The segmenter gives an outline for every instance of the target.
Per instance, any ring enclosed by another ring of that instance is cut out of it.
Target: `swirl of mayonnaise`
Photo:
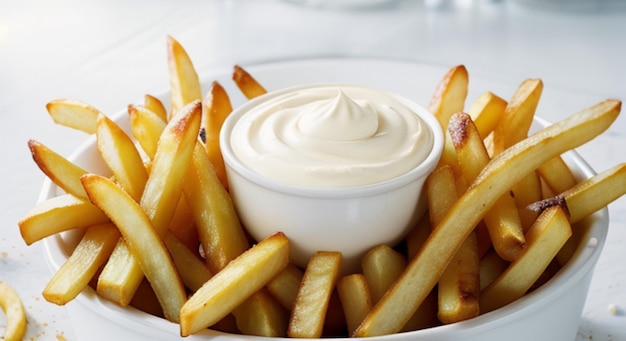
[[[234,154],[242,163],[265,177],[288,184],[309,187],[331,188],[370,185],[391,179],[410,171],[424,161],[433,147],[433,136],[420,117],[396,96],[373,89],[350,85],[314,85],[271,97],[246,112],[234,126],[230,140]]]

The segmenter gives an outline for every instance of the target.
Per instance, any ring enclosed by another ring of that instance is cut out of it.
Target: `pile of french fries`
[[[466,320],[508,304],[544,283],[570,258],[584,229],[583,219],[626,193],[626,164],[622,164],[579,183],[560,155],[595,137],[608,128],[620,113],[621,101],[608,99],[530,135],[529,131],[543,88],[541,80],[525,80],[508,102],[488,91],[467,108],[468,74],[464,66],[452,67],[441,81],[429,106],[446,133],[445,149],[438,167],[427,180],[424,193],[428,200],[428,212],[400,246],[375,245],[362,259],[362,273],[341,274],[342,253],[323,249],[313,255],[304,270],[289,262],[289,236],[279,231],[262,241],[250,240],[238,218],[229,195],[225,169],[219,146],[219,130],[233,106],[222,85],[213,81],[204,99],[199,78],[186,51],[174,38],[168,36],[167,45],[172,107],[166,108],[158,98],[147,95],[142,103],[127,106],[131,130],[129,135],[98,109],[76,100],[60,99],[47,103],[48,112],[56,123],[96,135],[97,152],[111,171],[106,174],[92,174],[33,139],[28,144],[36,164],[65,194],[38,203],[18,224],[25,243],[30,244],[64,231],[80,231],[82,237],[70,256],[43,289],[43,298],[58,305],[66,304],[91,284],[100,296],[123,307],[130,305],[179,324],[182,337],[210,328],[225,332],[267,336],[313,338],[330,336],[363,337],[415,330]],[[236,65],[232,79],[248,99],[264,94],[267,90],[242,68]]]

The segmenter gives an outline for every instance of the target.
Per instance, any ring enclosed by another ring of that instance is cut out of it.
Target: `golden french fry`
[[[144,107],[137,105],[129,105],[128,108],[131,130],[133,135],[143,150],[150,159],[153,159],[156,153],[159,139],[166,126],[167,122],[158,115]]]
[[[195,292],[207,281],[214,275],[212,273],[208,268],[202,259],[193,252],[181,241],[174,235],[172,233],[166,232],[163,239],[182,280],[186,287]]]
[[[539,79],[528,79],[522,82],[510,100],[500,120],[499,124],[495,127],[493,143],[494,143],[494,155],[499,153],[509,147],[525,138],[528,134],[540,99],[543,88],[543,82]]]
[[[512,191],[522,227],[522,231],[526,232],[534,222],[538,215],[536,212],[526,209],[527,206],[543,198],[542,185],[540,178],[536,172],[531,172],[513,187]]]
[[[0,281],[0,307],[4,312],[6,316],[6,326],[3,337],[3,340],[8,341],[21,341],[26,333],[27,325],[26,313],[21,300],[17,292],[8,284],[6,282]]]
[[[500,121],[507,105],[507,101],[489,91],[479,96],[473,104],[468,108],[467,112],[473,120],[482,139],[484,139],[493,131]]]
[[[362,274],[352,274],[340,278],[337,283],[337,291],[344,309],[345,318],[347,322],[348,331],[348,335],[352,334],[360,324],[371,308],[372,304],[372,299],[365,276]]]
[[[282,306],[289,310],[292,310],[297,294],[303,275],[303,271],[299,268],[291,264],[287,266],[288,267],[272,279],[266,286],[268,290]]]
[[[250,335],[272,337],[285,337],[289,320],[289,311],[282,306],[275,298],[263,288],[248,298],[233,311],[235,318],[237,327],[244,335]]]
[[[371,296],[372,303],[376,303],[385,293],[393,283],[400,275],[406,266],[406,259],[402,255],[386,245],[382,244],[374,247],[365,254],[361,261],[363,275],[365,276]]]
[[[328,308],[329,302],[339,276],[339,272],[341,267],[342,255],[338,252],[319,251],[312,255],[306,267],[302,281],[291,313],[287,335],[291,337],[304,338],[318,338],[322,336],[326,313]]]
[[[189,248],[197,250],[196,254],[199,254],[199,243],[198,230],[194,220],[191,209],[184,195],[181,195],[178,202],[173,215],[168,225],[168,231],[172,234]]]
[[[197,136],[199,129],[201,110],[201,103],[197,101],[184,107],[175,117],[170,120],[159,141],[159,145],[152,164],[151,170],[140,201],[140,205],[145,212],[158,235],[164,235],[176,208],[182,188],[182,183],[187,171],[187,166],[190,162],[192,152],[197,140]],[[143,277],[140,266],[132,253],[124,250],[128,245],[119,242],[110,259],[105,266],[98,279],[97,292],[104,297],[123,306],[128,304]]]
[[[440,277],[438,283],[438,319],[444,323],[452,323],[468,319],[477,316],[479,312],[478,298],[479,294],[479,259],[476,233],[472,231],[462,244]],[[440,167],[427,178],[425,185],[425,190],[432,226],[437,226],[458,199],[454,176],[450,167]],[[451,122],[455,119],[453,115]]]
[[[167,36],[167,52],[168,68],[170,80],[171,100],[171,117],[175,116],[183,107],[193,102],[202,100],[202,93],[200,81],[194,66],[187,52],[179,42],[171,36]]]
[[[180,320],[181,336],[187,336],[193,334],[216,323],[260,289],[285,268],[289,261],[289,241],[282,233],[277,233],[260,242],[240,255],[225,266],[221,271],[217,273],[189,298],[180,311]]]
[[[81,199],[69,194],[66,194],[48,199],[38,204],[29,211],[18,223],[23,240],[28,245],[57,233],[77,228],[81,228],[109,222],[109,218],[97,207],[88,201]]]
[[[480,306],[483,313],[497,309],[523,296],[541,275],[572,233],[568,216],[558,204],[545,210],[529,230],[527,234],[528,246],[520,256],[508,266],[506,270],[481,292]]]
[[[183,186],[183,191],[192,211],[207,263],[212,273],[217,273],[232,260],[248,249],[249,245],[245,233],[237,215],[230,196],[218,179],[206,152],[199,142],[197,142]]]
[[[85,175],[87,171],[68,160],[59,154],[53,151],[41,143],[34,140],[29,140],[28,145],[34,161],[46,176],[56,185],[66,192],[80,198],[87,198],[86,194],[79,180],[80,176]]]
[[[235,64],[233,72],[232,78],[238,87],[242,92],[247,99],[251,99],[264,94],[268,91],[241,66]]]
[[[429,105],[429,109],[433,115],[437,118],[442,128],[444,133],[450,118],[454,113],[463,111],[468,91],[468,87],[469,79],[467,70],[464,65],[458,65],[449,69],[440,82],[437,87]]]
[[[409,263],[404,273],[385,296],[375,305],[359,328],[355,332],[355,336],[369,336],[389,334],[400,330],[430,292],[448,263],[469,234],[488,209],[517,182],[544,162],[553,157],[578,146],[592,139],[604,131],[614,122],[621,109],[621,100],[606,100],[583,110],[536,133],[494,157],[466,192],[462,195],[443,220],[434,230],[418,254]]]
[[[512,261],[519,255],[525,246],[525,240],[520,218],[514,198],[508,193],[504,193],[486,213],[483,218],[494,248],[502,258]],[[482,140],[469,115],[464,113],[457,113],[452,116],[449,126],[449,130],[456,152],[462,174],[468,182],[473,181],[488,163],[490,159]]]
[[[505,270],[509,263],[500,257],[495,251],[491,250],[482,257],[480,261],[479,271],[480,283],[480,290],[482,290],[491,283]]]
[[[103,114],[97,117],[96,145],[100,154],[113,173],[117,182],[138,202],[141,198],[148,176],[141,157],[135,146],[134,142],[130,138],[117,124]]]
[[[43,291],[43,297],[48,301],[60,305],[64,305],[73,299],[86,287],[102,265],[106,262],[118,241],[120,237],[118,230],[112,223],[96,225],[88,227],[81,240],[65,263],[61,266],[50,280]]]
[[[166,123],[168,119],[167,110],[161,101],[157,98],[151,95],[147,94],[144,97],[144,107],[148,110],[154,113],[160,117]]]
[[[554,193],[561,193],[571,188],[576,185],[577,181],[569,167],[561,157],[557,156],[549,160],[537,168],[537,172]]]
[[[225,167],[220,148],[219,139],[220,131],[223,123],[226,118],[232,111],[232,107],[228,95],[222,86],[217,82],[213,82],[211,88],[204,101],[203,110],[203,120],[202,127],[204,130],[204,139],[206,151],[218,177],[224,186],[228,189],[228,184]]]
[[[162,307],[166,319],[175,322],[179,322],[179,312],[187,298],[182,282],[164,243],[152,223],[149,217],[139,204],[121,188],[109,180],[101,176],[93,174],[88,174],[80,177],[91,201],[103,210],[117,227],[123,237],[124,241],[133,257],[138,263],[142,272],[150,283]]]
[[[95,134],[96,130],[96,124],[97,116],[102,113],[97,109],[90,105],[77,100],[67,99],[59,99],[48,102],[46,108],[49,114],[55,123],[84,132],[88,134]]]

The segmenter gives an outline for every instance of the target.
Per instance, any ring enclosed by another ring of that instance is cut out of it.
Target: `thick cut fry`
[[[445,269],[438,282],[438,319],[444,323],[452,323],[468,319],[477,316],[479,312],[478,298],[479,292],[479,259],[476,232],[471,232]],[[458,199],[454,176],[450,167],[441,167],[429,176],[425,185],[425,189],[432,226],[437,226]]]
[[[98,175],[88,174],[80,178],[91,200],[106,213],[119,230],[130,252],[138,263],[146,278],[150,283],[162,307],[166,319],[175,322],[179,322],[179,312],[182,306],[187,299],[183,284],[164,243],[151,222],[149,217],[134,199],[128,195],[125,191],[109,180]]]
[[[340,278],[337,283],[337,290],[343,307],[348,329],[348,335],[352,334],[360,324],[370,310],[372,305],[372,301],[366,278],[363,274],[352,274]]]
[[[136,105],[129,105],[128,108],[130,122],[132,134],[148,157],[152,160],[156,153],[159,139],[166,126],[167,122],[153,112],[144,107]]]
[[[369,336],[389,334],[400,330],[430,292],[448,263],[474,227],[492,205],[516,183],[544,162],[555,156],[589,141],[604,131],[614,122],[621,109],[621,100],[606,100],[545,128],[496,156],[485,168],[466,192],[462,195],[443,220],[435,229],[416,257],[411,260],[403,274],[390,290],[373,308],[356,332],[354,336]]]
[[[249,248],[248,242],[234,207],[230,196],[221,184],[205,151],[201,144],[197,142],[183,186],[184,194],[193,214],[198,230],[199,236],[209,268],[213,273],[219,272],[225,265]]]
[[[98,270],[107,260],[113,250],[119,239],[120,235],[116,227],[112,223],[95,225],[88,228],[81,240],[65,263],[60,267],[48,283],[43,292],[43,297],[48,301],[60,305],[64,305],[73,299],[87,286]]]
[[[197,101],[184,107],[176,117],[170,120],[159,141],[159,146],[152,164],[150,174],[140,201],[140,205],[145,212],[158,235],[163,235],[167,229],[178,203],[182,187],[182,183],[196,142],[200,123],[201,103]],[[107,263],[99,277],[97,291],[100,295],[123,306],[128,304],[143,277],[140,267],[134,255],[124,250],[126,244],[119,242],[110,259]]]
[[[272,279],[266,286],[268,290],[276,299],[284,307],[289,310],[292,310],[303,275],[303,271],[299,268],[290,264],[286,269]]]
[[[4,332],[3,340],[8,341],[21,341],[24,337],[27,327],[27,322],[25,310],[19,296],[15,290],[5,282],[0,281],[0,307],[4,312],[6,316],[6,328]]]
[[[247,99],[251,99],[257,97],[266,93],[266,89],[253,77],[242,67],[235,64],[232,76],[233,80],[244,95]]]
[[[245,335],[250,335],[272,337],[285,337],[287,330],[289,319],[289,311],[282,306],[275,298],[263,288],[248,298],[233,311],[236,321],[237,328]]]
[[[361,262],[363,275],[365,276],[371,296],[372,302],[375,303],[381,298],[393,283],[400,275],[406,266],[406,259],[399,253],[385,244],[374,247],[366,253]]]
[[[188,54],[181,44],[171,36],[167,36],[167,52],[168,68],[170,80],[171,100],[171,117],[175,116],[183,107],[193,102],[202,100],[202,93],[200,81],[195,68]]]
[[[77,228],[81,228],[109,222],[109,218],[97,207],[88,201],[76,197],[69,194],[66,194],[48,199],[38,204],[29,211],[18,223],[23,240],[28,245],[57,233]]]
[[[147,94],[144,97],[144,107],[148,110],[156,114],[165,122],[168,120],[167,110],[161,101],[157,98],[151,95]]]
[[[449,69],[440,82],[433,96],[429,105],[429,109],[434,116],[438,119],[444,133],[451,116],[457,112],[463,111],[468,91],[469,78],[467,70],[464,65],[458,65]]]
[[[539,79],[528,79],[522,82],[510,100],[499,122],[494,131],[493,143],[494,145],[494,155],[499,153],[509,147],[525,138],[528,134],[530,128],[540,99],[543,88],[543,82]]]
[[[175,266],[178,271],[185,286],[195,293],[204,283],[210,279],[213,275],[204,262],[181,241],[171,233],[167,232],[163,238],[168,250],[170,253],[174,262]]]
[[[88,134],[95,134],[96,130],[96,121],[98,116],[102,112],[90,105],[77,100],[67,99],[58,99],[49,102],[46,104],[46,108],[49,114],[55,123],[84,132]]]
[[[56,185],[66,192],[80,198],[87,198],[79,178],[83,175],[87,173],[87,171],[68,160],[59,154],[53,151],[44,145],[34,140],[29,140],[28,145],[34,161],[46,176]]]
[[[226,265],[221,271],[217,273],[189,298],[180,311],[180,318],[181,336],[187,336],[193,334],[216,323],[269,282],[272,278],[283,270],[289,262],[289,241],[282,233],[277,233],[256,244]]]
[[[493,131],[500,121],[507,106],[507,101],[496,95],[491,92],[486,92],[479,96],[476,100],[468,109],[467,112],[471,117],[474,122],[479,133],[482,139],[484,139]]]
[[[228,189],[228,185],[225,167],[220,148],[219,139],[220,131],[223,123],[226,118],[232,111],[232,107],[228,95],[222,86],[217,82],[213,82],[211,88],[204,101],[203,110],[203,118],[202,127],[204,130],[204,137],[205,147],[208,154],[209,158],[215,169],[216,174],[224,186]]]
[[[600,173],[579,183],[573,187],[557,196],[565,200],[570,216],[570,221],[573,225],[591,214],[606,206],[626,193],[626,164],[622,163]],[[549,198],[531,205],[529,208],[534,211],[539,212],[559,201],[559,198]]]
[[[548,266],[566,241],[572,235],[571,227],[566,212],[559,206],[552,206],[543,212],[527,233],[528,246],[520,256],[508,266],[506,270],[481,292],[480,306],[483,313],[497,309],[521,297],[527,292]]]
[[[287,334],[291,337],[302,338],[318,338],[322,336],[325,318],[331,296],[340,272],[342,257],[341,253],[335,252],[317,251],[310,259],[305,270],[302,282],[292,310]]]
[[[130,138],[117,124],[107,117],[103,115],[99,115],[97,119],[96,144],[99,152],[105,162],[111,170],[116,180],[136,201],[140,201],[148,176],[143,161],[133,142]]]
[[[526,244],[520,218],[514,198],[509,193],[505,193],[496,202],[485,214],[484,221],[494,248],[502,258],[512,262],[521,252]],[[464,113],[456,113],[450,121],[449,131],[456,150],[461,172],[468,182],[472,182],[488,163],[490,159],[482,140],[469,115]]]
[[[561,193],[571,188],[576,185],[577,181],[569,167],[561,157],[557,156],[549,160],[540,166],[537,170],[537,172],[554,193]]]

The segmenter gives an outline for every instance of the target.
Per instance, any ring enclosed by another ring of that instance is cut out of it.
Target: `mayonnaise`
[[[243,115],[233,128],[230,140],[234,154],[245,165],[266,177],[288,184],[309,187],[333,188],[374,184],[397,177],[418,166],[429,154],[433,146],[433,134],[418,115],[401,100],[387,93],[368,88],[350,85],[316,85],[281,94],[262,102]]]

